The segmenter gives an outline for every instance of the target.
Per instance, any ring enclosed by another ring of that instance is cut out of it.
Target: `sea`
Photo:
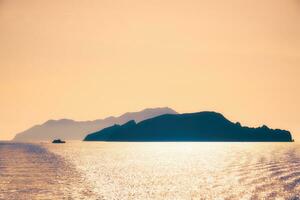
[[[0,200],[26,200],[45,199],[49,200],[70,199],[104,199],[108,200],[131,199],[145,200],[143,199],[168,200],[215,199],[219,200],[242,199],[281,199],[300,200],[300,143],[280,143],[214,142],[105,142],[96,142],[68,141],[64,144],[53,144],[49,142],[25,143],[0,142]]]

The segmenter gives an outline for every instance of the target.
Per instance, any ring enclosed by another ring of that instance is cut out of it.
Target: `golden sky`
[[[136,111],[149,107],[169,106],[180,112],[192,112],[210,110],[220,112],[233,121],[240,121],[243,125],[254,126],[265,124],[274,128],[287,129],[300,138],[300,0],[146,0],[4,0],[0,0],[0,139],[11,139],[16,133],[49,119],[70,118],[77,120],[88,120],[101,118],[112,115],[119,115],[128,111]]]

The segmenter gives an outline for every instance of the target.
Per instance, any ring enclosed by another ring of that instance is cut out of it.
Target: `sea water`
[[[118,199],[243,199],[300,199],[300,143],[224,143],[218,142],[214,143],[200,142],[139,142],[135,143],[117,142],[68,142],[64,144],[53,144],[47,143],[0,143],[0,199],[105,199],[109,200]]]

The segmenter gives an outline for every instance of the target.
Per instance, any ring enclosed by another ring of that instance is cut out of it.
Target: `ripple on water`
[[[300,146],[295,143],[111,143],[99,142],[89,143],[81,142],[61,146],[52,150],[70,160],[86,177],[92,185],[96,194],[100,194],[106,199],[273,199],[295,199],[299,197],[299,177]],[[48,145],[50,149],[54,146]]]
[[[0,199],[10,200],[25,199],[23,200],[46,199],[72,199],[85,196],[86,197],[92,197],[92,194],[86,186],[79,174],[74,170],[72,166],[61,157],[49,152],[48,150],[36,144],[14,143],[1,143],[0,148]]]
[[[0,147],[0,153],[6,155],[0,157],[0,194],[5,195],[9,198],[27,195],[28,199],[59,199],[63,197],[73,199],[172,199],[286,199],[299,199],[300,191],[300,146],[296,143],[141,143],[69,142],[63,145],[44,144],[43,147],[36,145],[21,145]],[[27,180],[32,180],[29,184]]]

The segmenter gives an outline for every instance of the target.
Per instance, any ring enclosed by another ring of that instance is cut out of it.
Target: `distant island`
[[[266,142],[292,142],[293,140],[289,131],[277,129],[271,129],[264,125],[263,127],[253,128],[243,126],[239,123],[234,123],[226,119],[222,114],[214,112],[197,112],[199,113],[177,114],[167,114],[142,121],[138,123],[132,120],[122,125],[115,125],[104,129],[86,136],[84,141],[221,141]]]
[[[69,119],[50,120],[40,125],[36,125],[20,133],[16,134],[14,141],[48,141],[54,138],[63,138],[67,140],[83,140],[86,135],[92,132],[98,131],[104,128],[111,126],[115,124],[123,124],[131,120],[138,122],[161,115],[166,114],[176,114],[177,112],[170,108],[166,107],[161,107],[157,108],[148,108],[141,111],[135,112],[128,112],[118,117],[108,117],[103,119],[99,119],[91,121],[77,121]]]

